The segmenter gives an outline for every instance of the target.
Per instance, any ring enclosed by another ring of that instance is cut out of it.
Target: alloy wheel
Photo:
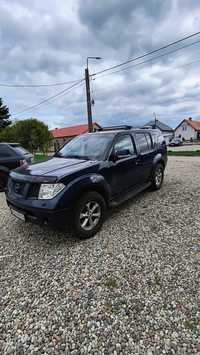
[[[88,201],[82,209],[80,215],[80,225],[82,229],[86,231],[90,231],[95,227],[96,227],[100,220],[102,212],[100,204],[96,201]]]
[[[163,171],[161,167],[160,167],[156,170],[155,175],[155,183],[157,187],[161,185],[163,177]]]

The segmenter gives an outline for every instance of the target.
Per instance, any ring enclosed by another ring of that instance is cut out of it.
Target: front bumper
[[[30,206],[26,206],[21,202],[17,201],[13,201],[7,197],[7,203],[9,208],[14,210],[20,213],[25,216],[25,221],[29,221],[37,224],[44,225],[44,224],[49,225],[53,227],[60,227],[65,226],[69,218],[70,213],[69,209],[51,210],[44,209],[40,208],[34,208]]]

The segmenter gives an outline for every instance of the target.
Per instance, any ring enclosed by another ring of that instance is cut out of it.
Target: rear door
[[[144,183],[149,181],[151,174],[154,155],[154,150],[152,142],[151,136],[149,133],[143,132],[137,132],[133,134],[138,154],[137,159],[137,163],[139,171],[140,178],[141,183]]]

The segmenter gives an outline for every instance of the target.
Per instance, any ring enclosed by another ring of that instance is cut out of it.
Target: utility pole
[[[93,130],[92,113],[91,97],[90,90],[90,77],[88,63],[89,59],[94,59],[98,60],[102,58],[100,57],[87,57],[87,67],[85,69],[85,80],[86,88],[87,106],[88,124],[88,132],[92,132]]]
[[[155,130],[156,128],[156,121],[157,119],[155,111],[154,114],[153,112],[154,116],[155,124],[154,123],[155,126]]]
[[[87,105],[88,122],[88,132],[92,132],[93,130],[92,113],[91,101],[90,88],[90,83],[89,70],[87,65],[87,68],[85,70],[85,77],[86,89]]]

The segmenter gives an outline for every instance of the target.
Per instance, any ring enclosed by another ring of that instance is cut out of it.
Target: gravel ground
[[[200,195],[199,185],[200,158],[170,157],[163,187],[159,192],[145,192],[119,208],[111,212],[102,229],[94,238],[86,241],[75,240],[69,235],[21,222],[11,216],[5,202],[4,194],[0,194],[0,316],[0,354],[64,354],[68,355],[89,354],[128,354],[145,354],[150,355],[159,354],[200,354],[199,341],[199,312],[198,305],[199,277]]]

